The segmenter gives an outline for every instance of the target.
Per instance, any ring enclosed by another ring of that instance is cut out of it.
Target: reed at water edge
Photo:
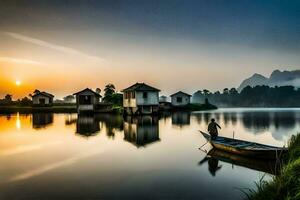
[[[255,189],[250,189],[246,193],[247,199],[252,200],[300,200],[300,133],[296,134],[298,135],[294,135],[290,138],[288,146],[288,151],[287,155],[283,159],[283,165],[279,174],[279,175],[273,177],[272,181],[266,181],[262,179],[257,183]]]

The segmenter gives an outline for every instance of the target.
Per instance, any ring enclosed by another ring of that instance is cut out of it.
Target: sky
[[[137,82],[144,82],[161,89],[161,94],[168,95],[179,90],[192,93],[200,89],[208,89],[212,91],[221,90],[226,87],[238,87],[241,81],[255,73],[267,76],[275,69],[284,70],[293,70],[300,69],[300,0],[282,1],[278,0],[171,0],[65,0],[0,0],[0,99],[9,92],[15,99],[25,96],[37,89],[53,93],[58,99],[88,87],[94,89],[98,87],[103,89],[107,83],[113,83],[119,91]]]

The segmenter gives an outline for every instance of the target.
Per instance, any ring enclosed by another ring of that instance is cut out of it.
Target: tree
[[[123,94],[119,93],[114,93],[111,98],[111,103],[113,103],[115,105],[122,106],[123,104]]]
[[[37,89],[35,89],[33,93],[34,94],[40,93],[41,92]]]
[[[236,88],[232,88],[229,90],[229,94],[232,95],[237,95],[238,94],[238,90],[237,92]]]
[[[105,87],[104,91],[104,95],[103,100],[105,102],[111,102],[112,98],[112,96],[115,92],[115,86],[112,84],[107,84]]]
[[[5,96],[4,100],[8,103],[12,102],[12,95],[9,94],[5,95]]]
[[[223,90],[223,94],[228,94],[228,90],[229,92],[228,88],[224,88]]]
[[[206,96],[210,94],[210,91],[206,89],[204,89],[203,92],[205,96]]]
[[[32,101],[27,97],[25,97],[20,100],[18,100],[18,103],[22,106],[28,106],[32,104]]]
[[[30,97],[32,97],[32,96],[37,94],[40,93],[40,90],[36,89],[33,91],[33,94],[29,94]]]
[[[96,88],[96,93],[100,94],[101,93],[101,89],[100,88]]]

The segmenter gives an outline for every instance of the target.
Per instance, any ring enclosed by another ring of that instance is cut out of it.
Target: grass
[[[288,154],[286,156],[283,161],[283,166],[281,171],[279,175],[274,177],[271,181],[266,181],[262,178],[256,185],[256,189],[254,190],[250,189],[246,194],[249,200],[296,200],[300,199],[300,134],[296,135],[297,136],[292,136],[289,142]]]

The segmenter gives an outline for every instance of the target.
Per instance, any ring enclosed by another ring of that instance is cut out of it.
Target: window
[[[135,92],[133,91],[131,96],[134,100],[135,98]]]
[[[177,103],[182,103],[182,97],[177,97]]]
[[[143,98],[148,98],[148,93],[147,92],[143,92]]]

